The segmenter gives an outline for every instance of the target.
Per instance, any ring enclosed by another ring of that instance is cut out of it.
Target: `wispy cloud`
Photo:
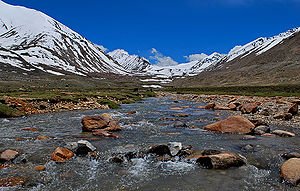
[[[193,54],[188,56],[184,56],[185,59],[186,57],[186,60],[191,62],[192,61],[199,61],[205,58],[206,56],[207,58],[207,55],[203,53],[199,54]]]
[[[151,53],[150,59],[155,61],[155,65],[156,64],[160,66],[169,66],[176,65],[179,63],[175,61],[170,57],[169,56],[165,56],[154,48],[152,48]]]

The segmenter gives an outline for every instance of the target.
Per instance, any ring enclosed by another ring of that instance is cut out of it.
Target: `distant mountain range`
[[[41,12],[23,7],[9,5],[0,0],[0,66],[0,73],[7,68],[22,70],[24,75],[29,75],[39,73],[45,73],[53,75],[77,75],[86,76],[97,73],[112,73],[120,75],[141,76],[145,82],[149,82],[153,79],[167,79],[161,81],[157,80],[155,84],[170,82],[176,78],[181,78],[172,84],[178,86],[232,85],[242,83],[248,84],[265,83],[287,83],[291,82],[296,83],[300,81],[299,70],[300,51],[298,39],[300,28],[292,29],[273,37],[268,38],[264,37],[253,41],[243,46],[236,46],[227,54],[214,53],[210,55],[201,54],[189,56],[192,61],[172,66],[160,66],[151,64],[148,60],[137,55],[131,55],[124,50],[119,49],[106,53],[103,46],[94,44],[88,40],[59,22]]]

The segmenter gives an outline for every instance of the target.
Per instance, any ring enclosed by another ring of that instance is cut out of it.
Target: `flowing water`
[[[271,137],[260,137],[256,140],[243,140],[243,135],[229,134],[219,134],[205,131],[200,128],[194,129],[172,128],[173,121],[162,121],[158,118],[167,117],[177,113],[187,113],[188,117],[179,119],[190,126],[202,127],[206,125],[228,117],[232,113],[224,111],[209,111],[196,108],[204,104],[185,101],[175,102],[166,98],[149,98],[140,102],[122,106],[117,110],[100,110],[58,113],[38,115],[33,115],[13,120],[0,119],[0,150],[13,149],[19,150],[28,161],[24,164],[19,164],[20,167],[13,167],[0,170],[0,177],[6,177],[17,176],[25,178],[27,182],[23,187],[9,188],[5,190],[179,190],[203,190],[207,191],[224,190],[256,190],[260,191],[275,190],[296,190],[300,187],[290,187],[280,182],[280,167],[284,160],[279,155],[285,152],[300,151],[299,145],[300,139],[297,137],[293,138]],[[237,168],[232,168],[225,170],[204,169],[194,163],[180,161],[172,162],[162,162],[148,158],[133,159],[131,162],[119,164],[109,162],[109,158],[115,153],[128,148],[146,149],[152,145],[169,142],[181,142],[185,145],[192,145],[196,150],[211,149],[223,150],[233,152],[247,158],[247,165]],[[124,129],[117,133],[125,138],[119,139],[102,138],[96,139],[89,133],[81,133],[81,120],[84,116],[100,114],[102,113],[111,113],[115,117]],[[56,163],[50,160],[51,152],[58,146],[63,146],[69,142],[77,141],[82,139],[90,141],[102,155],[98,160],[85,157],[74,157],[65,163]],[[248,144],[255,145],[255,150],[250,152],[243,151],[241,147]],[[44,171],[39,172],[30,168],[37,165],[44,165],[48,168]],[[38,135],[54,137],[47,140],[36,140]],[[181,110],[170,110],[169,108],[176,106],[190,106]],[[24,131],[23,128],[35,128],[41,130],[36,132]],[[300,135],[299,127],[288,130]],[[127,111],[137,111],[137,114],[127,114]],[[275,130],[281,127],[270,127]]]

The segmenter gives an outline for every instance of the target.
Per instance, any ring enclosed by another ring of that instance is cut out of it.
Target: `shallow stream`
[[[228,117],[231,113],[227,111],[210,111],[196,108],[205,104],[186,101],[176,101],[165,98],[149,98],[137,103],[124,105],[118,110],[102,110],[67,112],[29,116],[12,120],[0,119],[0,150],[15,149],[21,152],[28,162],[17,167],[6,168],[0,170],[0,177],[20,176],[26,179],[27,183],[24,187],[9,188],[5,190],[173,190],[201,190],[206,191],[225,190],[247,190],[251,191],[284,190],[297,190],[298,188],[288,186],[280,182],[280,167],[284,160],[279,155],[286,152],[300,152],[300,132],[299,128],[288,129],[281,127],[270,127],[273,129],[284,129],[298,134],[295,138],[272,137],[259,137],[255,140],[243,140],[243,135],[229,134],[218,134],[202,130],[204,126]],[[229,151],[241,155],[247,159],[247,165],[237,168],[222,170],[205,169],[193,163],[179,161],[175,162],[166,162],[154,161],[148,158],[134,159],[130,163],[119,164],[111,163],[108,159],[116,152],[129,148],[145,149],[153,145],[169,142],[180,142],[184,145],[192,145],[196,150],[213,149]],[[93,137],[90,133],[81,133],[81,119],[85,116],[103,113],[110,113],[121,125],[123,130],[117,133],[125,138],[120,139],[102,138]],[[75,157],[64,163],[56,163],[50,160],[51,152],[57,147],[63,147],[66,143],[80,140],[82,139],[90,141],[102,155],[97,161],[86,157]],[[164,121],[158,120],[163,117],[167,118],[176,113],[185,113],[190,116],[180,119],[190,127],[195,126],[200,128],[193,129],[172,127],[173,121]],[[248,144],[255,145],[255,150],[246,152],[240,148]],[[48,168],[44,171],[36,171],[30,168],[37,165],[44,165]],[[42,140],[36,140],[39,135],[53,137],[52,139]],[[169,107],[179,107],[181,106],[190,106],[181,110],[170,110]],[[38,132],[24,131],[23,128],[37,128]],[[138,111],[134,114],[126,114],[130,111]]]

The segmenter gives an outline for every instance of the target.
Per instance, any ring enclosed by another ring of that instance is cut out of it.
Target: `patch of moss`
[[[7,106],[3,104],[0,104],[0,118],[15,117],[20,117],[25,115],[26,114],[18,110]]]
[[[98,103],[102,105],[106,105],[111,109],[118,109],[120,106],[121,105],[113,101],[106,99],[100,99],[96,101],[98,102]]]
[[[130,104],[135,103],[135,101],[131,99],[127,99],[129,100],[124,100],[123,99],[122,104]]]

